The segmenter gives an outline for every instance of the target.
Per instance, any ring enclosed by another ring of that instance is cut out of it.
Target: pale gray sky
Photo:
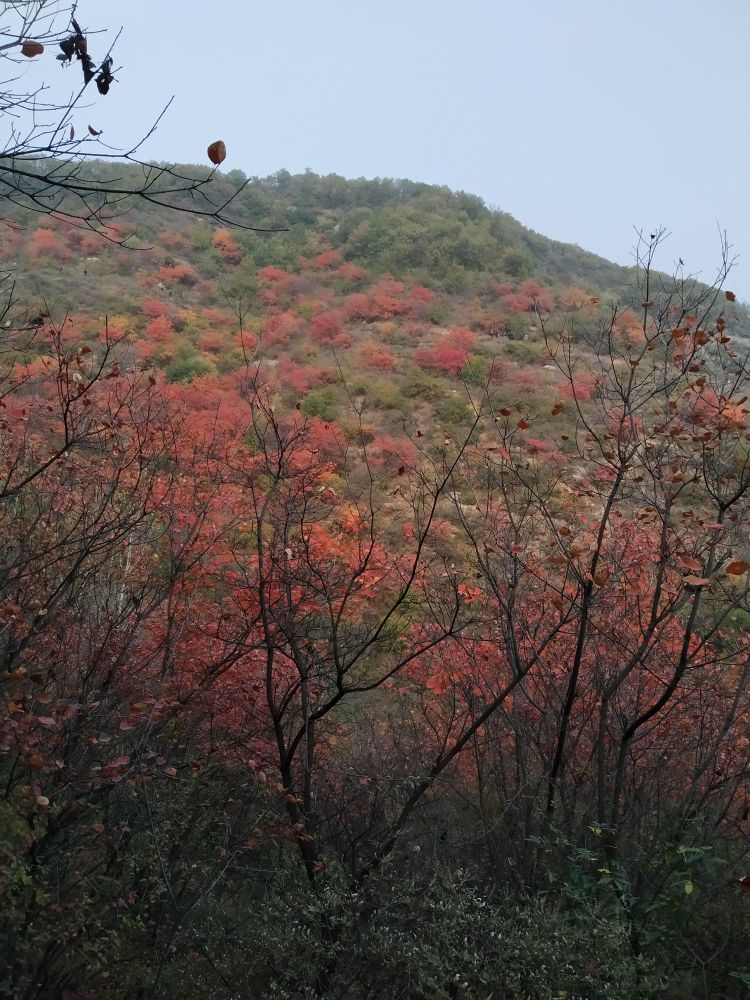
[[[357,176],[392,176],[443,184],[475,193],[540,232],[628,264],[634,225],[651,231],[661,223],[673,232],[659,262],[666,270],[681,256],[687,268],[710,280],[719,254],[718,226],[725,228],[741,260],[730,286],[750,300],[750,234],[748,104],[750,89],[750,0],[426,0],[240,2],[236,0],[78,0],[82,22],[125,29],[116,51],[119,84],[89,114],[111,142],[126,144],[141,134],[172,93],[177,97],[167,117],[143,150],[148,158],[205,163],[207,142],[223,137],[229,152],[224,166],[263,176],[280,168]]]

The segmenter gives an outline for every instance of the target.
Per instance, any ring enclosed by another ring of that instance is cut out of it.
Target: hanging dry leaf
[[[736,300],[736,294],[731,291],[726,291],[725,293],[725,297],[728,301],[733,302]]]
[[[98,137],[102,134],[102,130],[98,130],[94,128],[90,125],[88,125],[88,130],[90,135],[94,137]]]
[[[21,53],[26,57],[31,58],[40,55],[44,52],[44,47],[41,43],[32,41],[25,41],[21,47]]]
[[[215,165],[219,165],[226,159],[226,147],[224,141],[218,140],[208,145],[207,154],[210,162]]]

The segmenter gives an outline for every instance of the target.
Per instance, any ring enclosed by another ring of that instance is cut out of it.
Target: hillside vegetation
[[[658,273],[652,264],[663,234],[641,240],[632,270],[536,234],[472,196],[413,182],[279,174],[246,184],[232,205],[241,227],[230,229],[178,214],[124,199],[104,238],[66,219],[5,206],[0,377],[0,685],[0,996],[24,998],[168,997],[387,1000],[742,997],[746,995],[750,829],[750,480],[747,315],[720,274],[717,288]],[[138,187],[136,168],[97,163],[98,176]],[[208,189],[221,205],[246,178],[235,170]]]

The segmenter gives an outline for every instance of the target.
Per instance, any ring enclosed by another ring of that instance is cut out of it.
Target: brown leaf
[[[522,430],[528,429],[530,425],[528,421],[524,419],[522,419],[517,423],[517,427]]]
[[[207,154],[210,162],[215,165],[220,165],[226,158],[226,148],[225,144],[222,140],[218,140],[208,145]]]
[[[750,563],[744,560],[734,560],[725,567],[725,573],[732,575],[742,575],[750,570]]]
[[[694,587],[701,587],[710,585],[712,581],[710,578],[695,576],[697,575],[688,575],[683,578],[683,582],[687,585]]]
[[[88,130],[90,135],[94,137],[98,137],[102,134],[102,130],[98,130],[94,128],[90,125],[88,125]]]
[[[32,41],[25,41],[21,47],[21,53],[26,57],[31,58],[40,55],[44,52],[44,47],[41,43]]]
[[[736,294],[731,291],[725,291],[725,297],[728,301],[733,302],[736,300]]]

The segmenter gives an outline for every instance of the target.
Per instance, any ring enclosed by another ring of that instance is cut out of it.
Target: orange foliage
[[[173,266],[165,266],[160,268],[159,275],[162,281],[168,284],[173,283],[177,283],[185,285],[192,285],[196,283],[198,279],[198,275],[194,268],[189,264],[184,262]]]

